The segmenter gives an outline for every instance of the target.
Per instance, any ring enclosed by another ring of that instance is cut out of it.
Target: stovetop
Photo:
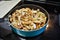
[[[7,22],[8,21],[4,21],[0,22],[0,40],[59,40],[60,39],[59,34],[60,36],[60,32],[59,21],[59,14],[60,16],[59,12],[60,14],[59,9],[60,6],[57,6],[53,4],[49,4],[37,2],[27,1],[23,2],[23,1],[19,3],[14,7],[19,6],[22,4],[28,4],[26,3],[31,4],[33,4],[41,6],[47,10],[49,14],[50,19],[49,20],[46,30],[41,34],[37,36],[33,37],[23,37],[18,35],[13,32],[12,32],[11,28]],[[14,9],[14,8],[13,7],[13,9]],[[9,13],[9,12],[8,11],[8,13]],[[7,15],[8,15],[8,14],[7,13]],[[5,16],[5,18],[6,18],[6,17]]]

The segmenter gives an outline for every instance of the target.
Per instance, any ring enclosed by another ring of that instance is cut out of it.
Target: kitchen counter
[[[10,1],[0,1],[0,18],[3,18],[13,7],[21,1],[22,0],[12,0]]]

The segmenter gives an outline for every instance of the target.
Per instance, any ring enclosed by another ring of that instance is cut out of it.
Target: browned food
[[[28,31],[29,30],[35,30],[40,28],[43,27],[46,21],[46,17],[47,18],[45,14],[38,9],[36,10],[28,8],[21,8],[23,9],[16,10],[16,11],[11,14],[13,15],[10,15],[9,19],[12,25],[17,28],[19,29]]]

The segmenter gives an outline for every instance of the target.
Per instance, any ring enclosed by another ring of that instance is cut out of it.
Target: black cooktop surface
[[[50,19],[49,20],[46,30],[41,34],[37,36],[33,37],[29,38],[31,37],[23,37],[18,35],[13,32],[12,31],[8,23],[7,22],[7,21],[0,22],[0,40],[59,40],[60,38],[60,33],[59,20],[59,14],[60,16],[59,11],[59,6],[57,6],[55,5],[42,3],[34,2],[24,1],[26,2],[21,2],[16,5],[16,6],[14,7],[19,6],[22,4],[26,4],[26,3],[30,4],[28,3],[37,5],[41,6],[47,10],[49,14]]]

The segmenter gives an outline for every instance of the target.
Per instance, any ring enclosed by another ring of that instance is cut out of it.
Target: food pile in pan
[[[19,29],[28,31],[31,30],[35,30],[40,28],[44,26],[47,18],[45,14],[38,9],[36,10],[28,8],[22,8],[20,9],[19,9],[12,13],[12,15],[9,15],[9,19],[11,24],[15,27]]]

